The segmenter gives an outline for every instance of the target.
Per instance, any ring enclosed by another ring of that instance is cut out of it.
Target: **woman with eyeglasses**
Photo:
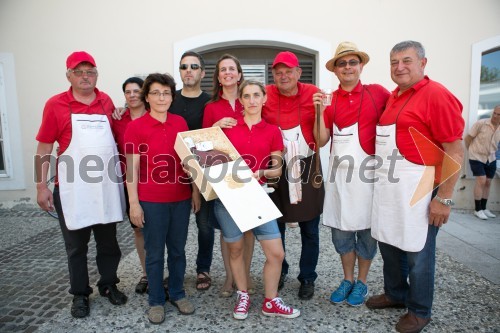
[[[235,56],[228,54],[224,54],[218,59],[214,73],[213,80],[213,94],[211,100],[205,107],[203,121],[203,128],[218,126],[224,130],[231,128],[237,124],[237,121],[243,118],[243,106],[238,98],[238,89],[239,85],[244,79],[242,68],[240,62]],[[228,247],[221,233],[220,238],[222,256],[224,263],[226,274],[226,278],[220,293],[221,297],[232,297],[234,290],[234,282],[229,265],[229,253]],[[251,232],[246,232],[244,249],[245,267],[249,283],[248,290],[250,294],[254,294],[255,292],[250,276],[250,270],[253,253],[255,238]],[[214,225],[215,228],[220,229],[218,225]]]
[[[125,149],[127,161],[127,185],[130,207],[130,218],[133,224],[143,229],[146,254],[146,270],[149,287],[149,301],[148,320],[154,324],[159,324],[165,320],[164,306],[166,299],[163,283],[164,259],[165,245],[167,249],[167,257],[169,274],[168,291],[171,303],[183,314],[192,314],[195,308],[187,298],[183,287],[186,264],[185,248],[191,208],[195,213],[200,208],[199,193],[195,185],[191,188],[189,180],[184,172],[179,158],[174,149],[174,144],[177,133],[189,130],[184,118],[168,112],[175,97],[175,81],[170,75],[155,73],[148,76],[145,81],[141,93],[141,98],[150,112],[130,123],[125,133]]]
[[[278,127],[267,123],[261,116],[262,107],[266,100],[266,93],[264,85],[260,81],[243,81],[239,89],[239,99],[244,108],[244,116],[237,121],[232,127],[225,130],[226,135],[238,152],[245,160],[253,173],[253,177],[263,185],[267,178],[275,178],[281,176],[283,142],[281,133]],[[300,316],[300,311],[284,304],[282,299],[278,297],[278,287],[281,271],[281,265],[285,255],[281,240],[281,236],[276,220],[272,220],[249,231],[254,235],[260,243],[266,259],[263,270],[264,292],[265,298],[260,311],[267,316],[277,316],[287,318],[294,318]],[[214,201],[214,211],[221,228],[221,232],[229,250],[229,262],[233,278],[236,284],[238,297],[233,312],[233,318],[242,320],[247,318],[250,305],[250,298],[248,292],[248,280],[243,253],[244,247],[244,236],[219,198]]]

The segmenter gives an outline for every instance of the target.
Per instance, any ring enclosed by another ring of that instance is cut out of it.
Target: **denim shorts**
[[[496,161],[485,163],[475,160],[469,160],[469,162],[473,176],[486,176],[486,178],[491,179],[493,178],[496,172],[497,167],[496,166]]]
[[[377,242],[371,235],[371,229],[367,229],[356,231],[343,231],[332,227],[332,241],[337,252],[341,255],[351,252],[355,251],[358,256],[366,260],[372,260],[376,254],[377,248]]]
[[[221,230],[224,240],[229,243],[235,242],[240,240],[243,236],[243,234],[238,227],[220,200],[221,199],[215,199],[214,204],[214,212]],[[276,220],[272,220],[251,230],[254,234],[258,241],[275,239],[282,238]]]

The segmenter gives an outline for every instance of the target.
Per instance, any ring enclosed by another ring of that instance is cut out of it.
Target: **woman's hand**
[[[139,203],[138,202],[136,203],[130,204],[130,219],[132,223],[136,226],[140,228],[143,228],[145,223],[143,210]]]
[[[231,117],[224,117],[215,123],[213,126],[218,126],[222,128],[230,128],[234,127],[237,123],[237,120]]]

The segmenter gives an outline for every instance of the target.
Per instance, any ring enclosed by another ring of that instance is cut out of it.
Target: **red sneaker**
[[[267,316],[277,316],[287,318],[295,318],[300,316],[300,310],[293,308],[284,304],[281,298],[277,297],[272,299],[265,298],[264,302],[262,306],[262,313]]]
[[[236,319],[243,320],[247,318],[250,305],[250,299],[248,293],[245,291],[237,291],[237,302],[234,308],[233,313],[233,317]]]

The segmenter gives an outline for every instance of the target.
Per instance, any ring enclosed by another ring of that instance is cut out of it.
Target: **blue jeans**
[[[299,222],[299,226],[300,228],[302,245],[299,266],[300,272],[297,279],[302,283],[306,282],[314,282],[317,277],[316,269],[319,253],[319,222],[320,218],[319,216],[308,221]],[[284,250],[285,248],[285,239],[286,223],[278,223],[278,225],[281,235]],[[282,274],[288,274],[289,265],[285,258],[282,264]]]
[[[196,262],[196,273],[206,272],[210,272],[213,255],[214,237],[214,228],[211,220],[214,218],[213,201],[208,202],[201,196],[201,205],[200,209],[196,214],[196,222],[198,230],[198,250]]]
[[[167,263],[169,275],[168,289],[171,301],[176,301],[185,297],[185,292],[183,287],[186,265],[185,246],[187,238],[191,205],[191,199],[181,201],[166,203],[147,202],[141,201],[140,203],[143,209],[145,220],[143,232],[144,236],[146,255],[145,261],[149,287],[149,306],[165,305],[165,294],[163,284],[164,263],[165,245],[167,248]]]
[[[429,224],[426,242],[423,249],[418,252],[407,252],[385,243],[379,242],[379,246],[383,261],[384,288],[385,294],[394,301],[405,303],[409,310],[418,316],[424,318],[430,318],[433,300],[434,288],[436,238],[439,228]]]

